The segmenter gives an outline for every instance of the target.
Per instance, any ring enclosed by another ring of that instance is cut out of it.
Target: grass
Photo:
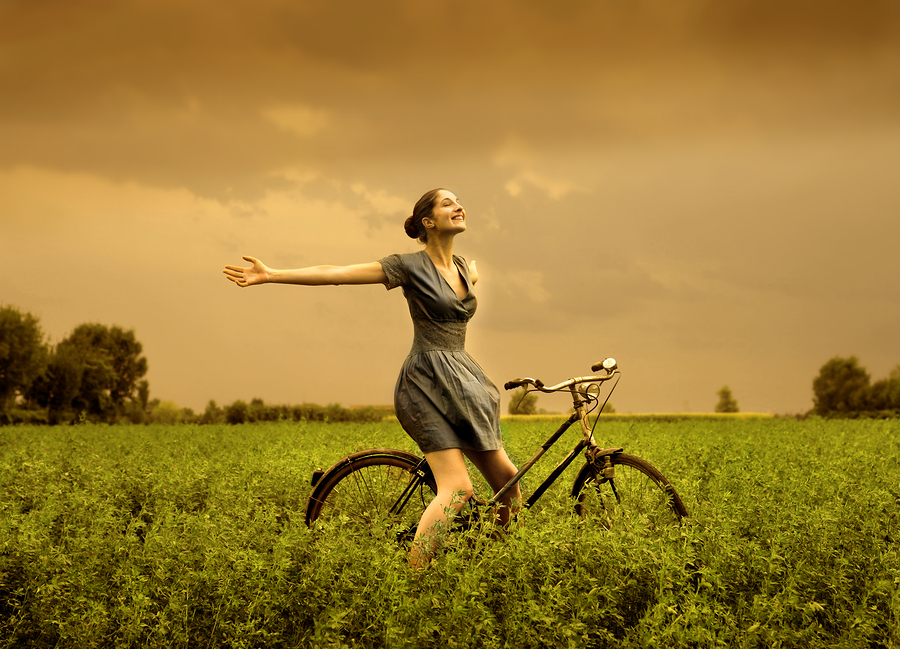
[[[310,474],[352,451],[377,445],[415,450],[397,424],[257,424],[237,426],[9,427],[0,430],[0,647],[712,647],[900,647],[900,422],[894,420],[845,421],[727,418],[666,422],[616,418],[598,424],[598,438],[651,460],[675,483],[692,515],[684,525],[665,530],[633,529],[611,532],[587,526],[573,515],[567,495],[575,472],[572,468],[504,540],[492,541],[489,529],[476,529],[453,537],[424,575],[407,570],[405,551],[388,539],[353,539],[325,526],[312,532],[302,524]],[[522,463],[549,434],[546,419],[506,420],[505,441],[513,460]],[[566,450],[562,444],[536,466],[534,485]]]

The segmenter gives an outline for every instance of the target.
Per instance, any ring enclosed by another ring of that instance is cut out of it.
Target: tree
[[[537,396],[531,393],[528,393],[523,386],[514,391],[511,396],[511,400],[508,407],[509,414],[514,415],[531,415],[537,413]]]
[[[17,395],[25,395],[34,381],[43,371],[47,361],[47,353],[38,319],[27,313],[22,313],[12,306],[0,308],[0,412],[4,412],[14,401]]]
[[[35,400],[48,408],[51,422],[56,422],[67,412],[72,410],[112,421],[122,414],[131,414],[136,408],[135,399],[144,400],[149,394],[149,387],[139,380],[147,373],[147,360],[141,356],[142,346],[136,339],[133,331],[126,331],[116,326],[110,327],[99,324],[83,324],[76,328],[70,336],[59,343],[54,350],[45,374],[32,391]],[[147,409],[142,403],[141,411]]]
[[[51,355],[45,371],[35,381],[29,393],[29,400],[47,408],[49,423],[56,424],[60,422],[71,408],[73,399],[77,396],[81,388],[83,371],[81,360],[71,347],[57,347]]]
[[[870,387],[867,400],[867,406],[873,410],[900,410],[900,364],[892,370],[887,378],[877,381]]]
[[[863,367],[859,365],[857,358],[855,356],[848,358],[833,357],[820,370],[819,376],[815,378],[813,383],[814,401],[814,413],[822,415],[856,412],[867,409],[870,383],[870,376]]]
[[[729,387],[726,385],[721,388],[718,392],[719,400],[715,408],[715,412],[720,413],[735,413],[739,412],[738,402],[734,399]]]
[[[225,419],[228,424],[237,424],[246,423],[248,419],[248,405],[243,400],[237,400],[225,408]]]
[[[214,400],[210,400],[207,405],[203,414],[200,419],[200,423],[205,424],[218,424],[223,422],[225,418],[225,414],[223,410],[219,408]]]

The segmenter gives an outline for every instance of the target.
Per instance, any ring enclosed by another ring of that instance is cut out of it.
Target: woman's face
[[[440,190],[436,196],[431,218],[425,224],[427,228],[432,228],[438,233],[457,233],[466,231],[466,213],[458,198],[451,192],[447,190]]]

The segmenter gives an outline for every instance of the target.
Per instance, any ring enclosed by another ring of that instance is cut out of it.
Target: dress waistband
[[[442,350],[459,351],[465,349],[465,343],[467,322],[455,320],[451,321],[413,320],[414,326],[414,335],[411,353],[432,350]]]

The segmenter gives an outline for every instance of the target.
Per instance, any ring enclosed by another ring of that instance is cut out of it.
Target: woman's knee
[[[464,503],[473,493],[473,485],[462,452],[458,449],[449,449],[425,454],[430,466],[438,487],[438,495],[446,497],[458,494]]]
[[[438,482],[438,496],[449,496],[452,504],[463,503],[467,502],[474,495],[474,488],[471,480],[467,479],[464,480],[460,479],[451,482],[442,484]]]

